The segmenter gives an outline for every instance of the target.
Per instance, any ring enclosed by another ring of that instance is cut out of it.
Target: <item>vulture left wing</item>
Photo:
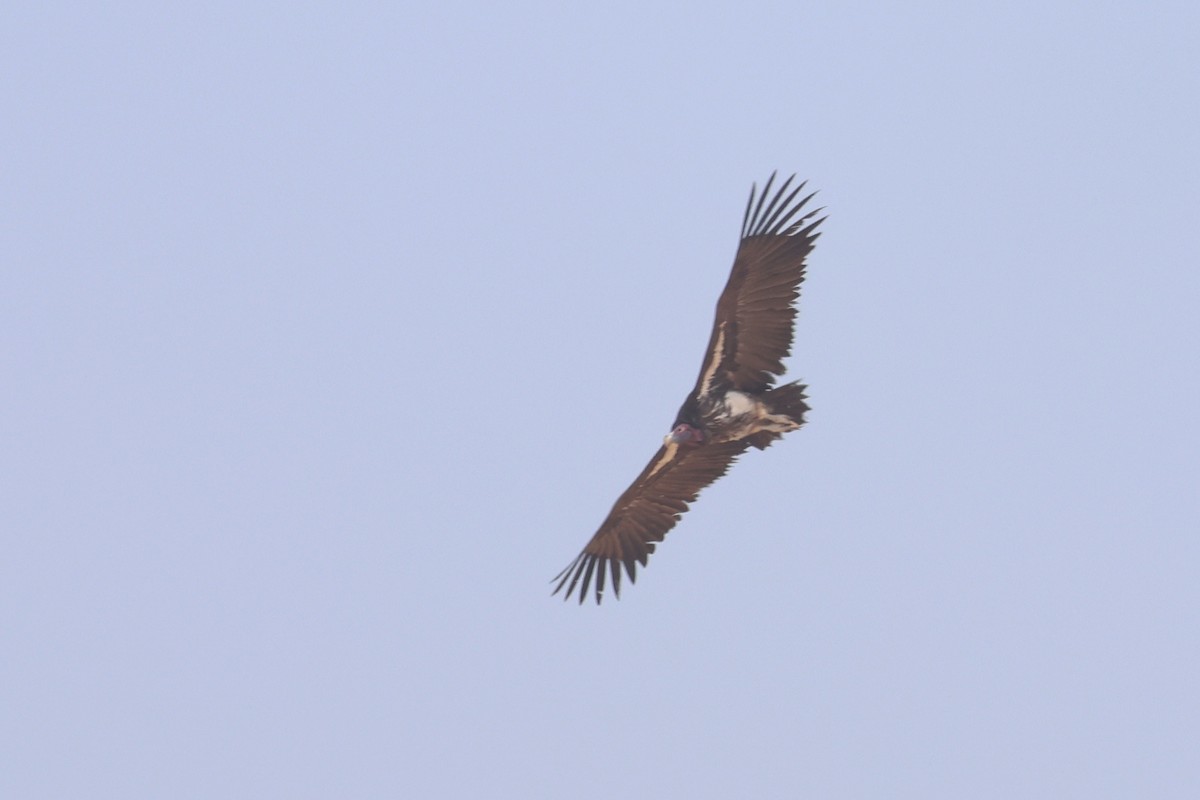
[[[774,173],[759,194],[752,188],[744,217],[742,236],[731,274],[718,302],[715,323],[694,395],[706,396],[721,388],[757,393],[770,387],[784,370],[782,360],[790,353],[796,310],[794,306],[805,271],[805,261],[819,235],[815,230],[824,218],[813,220],[820,209],[800,214],[813,194],[798,199],[806,183],[801,183],[788,193],[795,176],[789,177],[767,203],[775,177]]]
[[[606,519],[578,557],[554,579],[557,583],[554,594],[566,587],[565,600],[579,587],[579,603],[584,601],[594,578],[596,603],[600,603],[606,582],[606,573],[611,573],[613,593],[619,597],[622,564],[631,582],[636,579],[636,564],[645,565],[657,542],[661,542],[702,490],[723,475],[735,460],[749,445],[745,440],[692,446],[669,443],[664,445],[634,482],[618,499]]]

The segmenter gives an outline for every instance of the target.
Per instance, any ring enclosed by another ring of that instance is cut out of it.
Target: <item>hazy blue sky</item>
[[[1195,3],[675,3],[9,3],[0,10],[0,637],[0,797],[33,798],[1149,798],[1200,798],[1200,14]],[[810,425],[764,453],[753,452],[702,498],[619,602],[581,607],[549,597],[551,577],[570,561],[657,446],[696,376],[751,184],[777,169],[809,178],[830,214],[809,269],[790,374],[811,384]]]

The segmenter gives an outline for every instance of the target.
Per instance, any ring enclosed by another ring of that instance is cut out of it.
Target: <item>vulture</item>
[[[695,387],[687,396],[661,446],[640,475],[617,500],[603,523],[575,560],[553,579],[555,595],[565,589],[564,600],[577,591],[581,605],[594,585],[596,603],[600,604],[610,575],[613,595],[619,597],[622,569],[634,583],[638,564],[645,566],[649,557],[703,489],[724,475],[737,458],[751,446],[762,450],[787,433],[801,427],[807,410],[805,386],[797,382],[775,385],[791,348],[799,287],[805,275],[805,262],[817,239],[820,209],[804,210],[815,193],[801,196],[806,183],[793,186],[794,174],[772,194],[773,173],[759,193],[753,185],[743,219],[740,241],[729,279],[717,303],[715,321]]]

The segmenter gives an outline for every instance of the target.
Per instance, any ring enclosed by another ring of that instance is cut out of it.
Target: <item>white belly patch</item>
[[[758,410],[760,403],[742,392],[731,390],[726,393],[724,398],[726,407],[730,416],[741,416],[749,414]]]

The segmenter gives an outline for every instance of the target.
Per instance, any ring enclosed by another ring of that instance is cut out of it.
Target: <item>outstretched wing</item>
[[[821,209],[801,213],[813,194],[800,198],[805,182],[788,191],[795,177],[788,178],[768,202],[775,177],[773,173],[760,194],[752,187],[744,218],[742,236],[731,274],[717,304],[716,320],[694,394],[701,397],[723,388],[757,393],[771,386],[784,369],[782,361],[790,352],[796,311],[794,306],[805,271],[805,261],[819,235],[815,230],[824,218],[813,219]]]
[[[565,600],[579,587],[579,603],[583,602],[594,578],[596,603],[600,603],[606,585],[606,574],[611,574],[613,594],[619,596],[622,564],[631,583],[635,581],[637,564],[645,565],[657,542],[661,542],[702,490],[723,475],[735,460],[749,445],[745,440],[684,447],[674,443],[664,445],[630,487],[622,494],[597,532],[574,561],[554,579],[557,583],[554,594],[566,588]]]

